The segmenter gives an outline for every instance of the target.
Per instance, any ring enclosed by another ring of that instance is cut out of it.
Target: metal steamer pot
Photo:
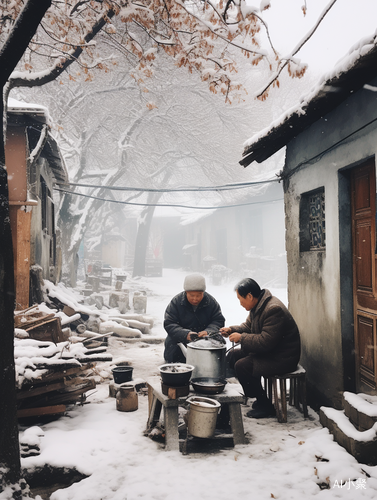
[[[192,378],[225,379],[226,367],[225,357],[226,355],[226,345],[215,346],[208,342],[201,343],[199,342],[190,342],[186,348],[183,344],[179,344],[182,351],[186,357],[186,363],[195,366],[194,370],[192,374]]]

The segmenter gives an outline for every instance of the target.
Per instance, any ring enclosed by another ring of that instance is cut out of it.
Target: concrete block
[[[126,290],[122,291],[117,291],[110,293],[109,300],[109,307],[112,308],[119,308],[120,312],[123,313],[130,309],[129,302],[129,292]]]
[[[345,414],[356,428],[360,430],[359,427],[359,423],[358,412],[354,406],[348,401],[344,398],[344,394],[342,403],[344,410]]]
[[[146,313],[147,305],[147,295],[142,292],[136,291],[134,292],[133,301],[133,307],[135,312],[138,313],[142,314]]]
[[[356,394],[349,392],[345,392],[343,395],[343,406],[345,413],[350,420],[359,431],[370,430],[377,421],[377,405],[371,397],[365,394]]]
[[[377,426],[366,431],[358,431],[353,425],[343,411],[322,407],[320,410],[320,421],[323,426],[329,429],[330,433],[334,435],[334,440],[341,446],[346,449],[348,453],[355,457],[358,462],[370,465],[377,465]]]

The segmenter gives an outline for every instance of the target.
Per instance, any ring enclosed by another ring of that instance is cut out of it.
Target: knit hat
[[[205,291],[206,289],[206,284],[204,276],[203,276],[199,274],[191,274],[187,276],[186,276],[184,281],[184,285],[183,286],[185,291]]]

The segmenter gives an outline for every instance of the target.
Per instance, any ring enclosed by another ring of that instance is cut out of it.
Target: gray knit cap
[[[205,291],[206,289],[206,284],[204,276],[200,275],[202,274],[191,274],[186,276],[184,281],[184,285],[183,286],[185,291]]]

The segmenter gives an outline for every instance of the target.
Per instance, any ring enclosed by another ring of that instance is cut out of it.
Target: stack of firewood
[[[87,393],[95,388],[94,369],[97,361],[112,361],[112,356],[106,352],[106,346],[98,346],[98,342],[93,345],[86,346],[84,341],[73,343],[67,333],[61,326],[61,320],[53,313],[44,312],[37,306],[15,313],[15,351],[17,411],[18,418],[37,417],[64,414],[68,405],[84,401]]]
[[[107,341],[110,336],[127,339],[138,339],[149,336],[153,323],[152,318],[139,314],[122,314],[115,308],[110,309],[106,315],[95,307],[79,303],[74,295],[62,286],[45,281],[44,298],[45,302],[15,313],[15,355],[18,413],[18,418],[35,417],[64,414],[69,404],[83,402],[88,392],[94,389],[98,378],[96,362],[112,362],[112,357],[107,351],[108,345]]]

